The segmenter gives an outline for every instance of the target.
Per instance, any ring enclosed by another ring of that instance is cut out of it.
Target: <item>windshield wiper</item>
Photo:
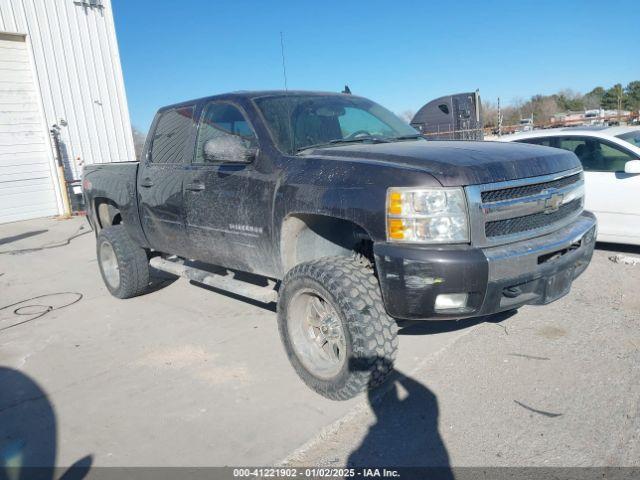
[[[406,140],[413,139],[424,138],[422,134],[418,133],[414,134],[412,134],[402,135],[394,137],[391,137],[395,140]]]
[[[327,142],[305,146],[301,147],[296,150],[298,153],[305,150],[316,148],[336,146],[340,144],[357,143],[364,143],[368,142],[373,143],[389,143],[391,140],[387,138],[379,137],[357,137],[359,138],[345,139],[335,139]]]

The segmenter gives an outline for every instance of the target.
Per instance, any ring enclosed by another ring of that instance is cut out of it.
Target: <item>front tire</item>
[[[280,336],[289,359],[299,377],[313,390],[329,399],[338,400],[350,399],[368,388],[374,388],[382,383],[392,371],[398,344],[396,323],[385,311],[377,279],[369,266],[348,257],[329,257],[297,265],[287,273],[282,283],[278,304],[278,321]]]
[[[150,269],[146,251],[131,239],[122,225],[107,227],[101,230],[97,238],[97,257],[101,274],[106,287],[113,296],[122,299],[134,297],[146,293],[150,287]]]

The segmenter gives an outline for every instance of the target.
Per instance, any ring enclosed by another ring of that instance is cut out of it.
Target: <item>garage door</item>
[[[0,33],[0,223],[54,215],[58,213],[50,160],[48,139],[44,130],[44,122],[39,108],[34,76],[29,59],[29,54],[24,38]]]

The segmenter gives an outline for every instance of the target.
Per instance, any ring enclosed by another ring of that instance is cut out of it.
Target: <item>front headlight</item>
[[[398,188],[392,187],[387,190],[387,240],[393,242],[434,243],[469,243],[469,234],[466,198],[462,188]]]

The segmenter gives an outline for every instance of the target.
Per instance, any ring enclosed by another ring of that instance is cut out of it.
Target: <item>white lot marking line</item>
[[[338,432],[343,425],[354,419],[367,410],[369,406],[369,400],[363,399],[342,417],[330,424],[322,428],[319,433],[289,454],[289,455],[275,465],[277,467],[285,467],[292,463],[300,460],[306,453],[325,440]],[[461,339],[485,324],[481,323],[469,328],[468,331],[458,336],[452,343],[445,345],[431,355],[421,360],[406,376],[412,376],[447,349],[451,347]],[[374,396],[372,403],[378,402],[393,386],[393,382],[388,382],[385,386],[381,388]]]

